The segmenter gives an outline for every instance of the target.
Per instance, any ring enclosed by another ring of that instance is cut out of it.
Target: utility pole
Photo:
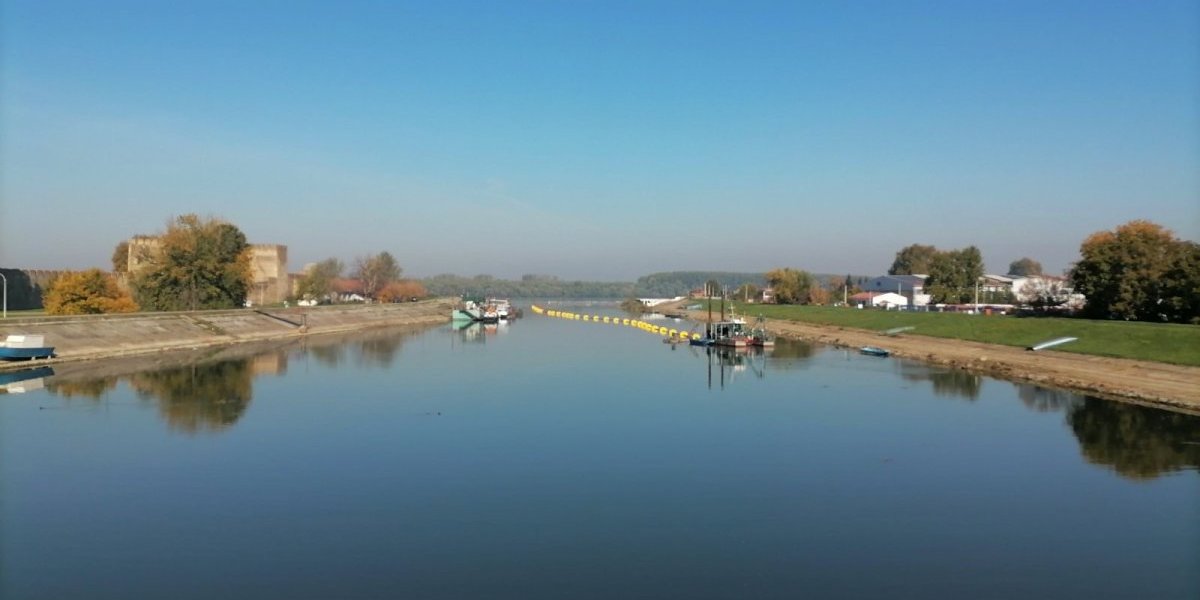
[[[979,283],[978,278],[975,285],[975,307],[974,305],[975,314],[978,314],[979,310]]]
[[[3,317],[1,318],[7,319],[7,277],[0,273],[0,277],[3,281]]]

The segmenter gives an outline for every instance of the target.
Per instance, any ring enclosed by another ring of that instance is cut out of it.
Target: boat
[[[760,315],[756,318],[755,325],[750,330],[751,346],[760,347],[773,347],[775,343],[774,337],[769,334],[766,330],[764,317]]]
[[[501,319],[500,315],[495,304],[480,305],[470,299],[463,303],[462,307],[452,311],[452,321],[459,322],[473,322],[496,323]]]
[[[5,341],[0,343],[0,360],[11,361],[38,359],[48,359],[54,357],[54,347],[45,346],[44,335],[30,335],[8,335]]]
[[[866,355],[885,357],[889,356],[890,352],[887,350],[882,348],[871,346],[864,346],[859,349],[860,353]]]

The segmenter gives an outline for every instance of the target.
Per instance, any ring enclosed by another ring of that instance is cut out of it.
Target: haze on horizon
[[[292,271],[319,259],[391,251],[410,276],[543,273],[568,279],[623,280],[665,270],[760,271],[785,266],[830,273],[882,274],[903,245],[979,246],[992,273],[1025,255],[1060,273],[1075,259],[1084,236],[1135,219],[1153,220],[1192,240],[1200,239],[1200,3],[1193,1],[952,3],[484,2],[63,2],[0,0],[0,266],[19,268],[108,268],[112,247],[123,238],[160,231],[170,216],[188,213],[219,216],[238,225],[253,243],[286,244]]]

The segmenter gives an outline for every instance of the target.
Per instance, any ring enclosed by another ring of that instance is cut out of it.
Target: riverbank
[[[769,318],[765,327],[773,334],[789,338],[844,347],[878,346],[889,350],[892,355],[1015,381],[1023,381],[1121,400],[1200,413],[1200,367],[1052,351],[1032,352],[1016,347],[910,334],[886,336],[877,332],[853,328],[812,324]],[[689,311],[689,318],[702,323],[707,315],[702,311]]]
[[[55,349],[57,358],[30,362],[0,362],[0,371],[73,361],[139,355],[175,350],[192,349],[256,341],[277,340],[307,336],[406,325],[433,324],[447,321],[456,298],[439,298],[413,303],[303,307],[257,310],[248,309],[165,313],[138,313],[123,315],[93,315],[66,317],[41,316],[10,319],[0,322],[0,338],[14,334],[42,334]]]

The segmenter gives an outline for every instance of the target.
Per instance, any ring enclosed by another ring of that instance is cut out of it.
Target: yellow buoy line
[[[691,339],[698,340],[702,338],[699,333],[692,333],[682,330],[659,326],[637,319],[609,316],[581,314],[567,311],[551,310],[540,307],[532,304],[531,309],[534,314],[563,319],[621,326],[633,327],[652,334],[684,341]]]

